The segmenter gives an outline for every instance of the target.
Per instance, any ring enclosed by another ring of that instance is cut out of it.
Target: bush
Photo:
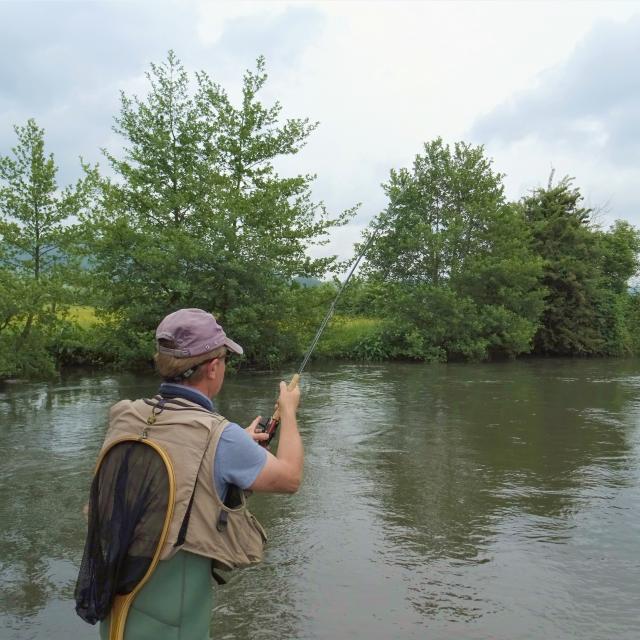
[[[624,307],[625,345],[626,347],[625,351],[627,354],[640,355],[640,293],[635,292],[626,296],[626,303]]]
[[[47,338],[41,331],[33,330],[26,339],[22,339],[21,332],[16,328],[6,330],[0,337],[0,379],[18,378],[30,379],[34,378],[45,379],[56,377],[56,364],[54,359],[47,349]]]

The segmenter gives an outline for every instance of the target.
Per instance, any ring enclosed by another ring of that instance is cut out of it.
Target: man
[[[111,408],[103,452],[111,450],[122,438],[133,442],[147,440],[161,447],[171,461],[175,477],[175,505],[157,567],[134,599],[126,619],[125,640],[179,638],[198,640],[208,638],[211,606],[211,569],[241,567],[261,561],[265,534],[256,519],[246,509],[244,490],[291,493],[299,488],[303,467],[303,449],[295,418],[300,396],[299,387],[290,390],[281,381],[278,401],[281,423],[277,455],[256,444],[269,436],[256,432],[259,416],[245,430],[218,414],[212,401],[222,388],[228,354],[243,354],[242,348],[228,337],[212,315],[200,309],[182,309],[165,317],[156,330],[156,368],[164,380],[155,398],[120,402]],[[77,612],[90,623],[101,619],[101,637],[108,638],[111,619],[88,608],[87,601],[96,594],[97,575],[111,576],[122,570],[91,564],[91,554],[104,538],[104,522],[108,521],[109,549],[100,556],[115,557],[110,566],[120,567],[146,552],[130,551],[133,546],[143,547],[147,537],[143,527],[154,517],[139,514],[127,548],[110,552],[136,508],[136,498],[144,492],[133,482],[142,482],[144,464],[130,463],[125,475],[123,458],[107,483],[104,479],[92,495],[88,540],[76,592]],[[103,534],[92,536],[92,523],[100,516]],[[129,493],[118,499],[116,487],[127,486]],[[116,514],[118,507],[128,512]]]

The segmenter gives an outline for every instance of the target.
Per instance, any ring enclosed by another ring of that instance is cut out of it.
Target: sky
[[[264,102],[280,101],[284,117],[305,117],[320,123],[302,152],[277,163],[281,174],[314,173],[313,195],[335,213],[361,202],[356,218],[313,255],[350,256],[363,228],[387,204],[382,187],[392,168],[409,167],[426,142],[440,136],[449,144],[460,140],[482,145],[504,179],[507,198],[517,200],[547,182],[553,169],[557,178],[570,174],[603,227],[620,218],[640,225],[640,2],[494,2],[252,1],[216,2],[210,1],[0,0],[0,155],[8,155],[15,142],[13,127],[32,117],[45,129],[47,150],[55,154],[61,187],[80,177],[79,156],[108,170],[100,149],[118,152],[123,142],[111,129],[119,110],[120,92],[143,97],[149,89],[145,77],[151,63],[163,61],[171,48],[189,72],[203,70],[237,98],[244,70],[254,68],[256,57],[265,55],[269,80],[263,92]]]

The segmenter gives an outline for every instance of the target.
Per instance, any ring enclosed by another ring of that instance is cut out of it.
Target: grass
[[[359,347],[364,342],[370,340],[381,331],[384,321],[377,318],[334,316],[318,344],[317,353],[324,357],[348,357],[356,355],[360,351]]]

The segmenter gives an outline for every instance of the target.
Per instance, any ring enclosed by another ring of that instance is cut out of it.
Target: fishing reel
[[[267,449],[271,441],[276,434],[280,421],[275,419],[273,416],[269,418],[262,418],[259,422],[255,429],[255,433],[267,433],[269,439],[262,441],[260,441],[257,443]]]

